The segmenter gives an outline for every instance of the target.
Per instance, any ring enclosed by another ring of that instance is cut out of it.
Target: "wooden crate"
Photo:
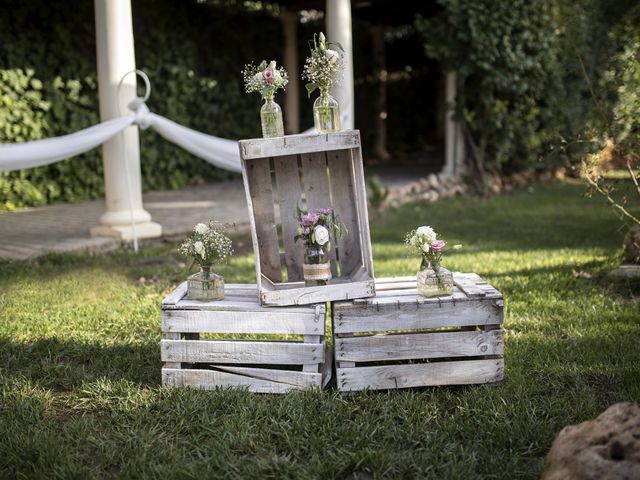
[[[219,387],[238,387],[261,393],[282,393],[294,389],[321,388],[329,380],[331,373],[331,359],[325,363],[325,304],[297,307],[263,308],[257,302],[257,287],[253,285],[229,284],[225,286],[225,300],[204,302],[184,298],[187,287],[185,281],[162,301],[161,339],[162,381],[164,386],[189,387],[208,389]],[[283,335],[293,336],[293,339],[282,340]]]
[[[496,382],[503,379],[503,299],[501,294],[475,274],[454,274],[454,294],[448,297],[424,298],[417,294],[415,277],[404,277],[392,279],[378,279],[376,283],[377,295],[371,299],[332,303],[337,387],[342,392],[370,389],[389,389],[441,385],[474,384]]]
[[[249,210],[254,251],[256,259],[256,272],[261,304],[278,306],[308,304],[336,300],[344,300],[374,296],[375,288],[368,221],[366,191],[363,172],[359,131],[347,131],[333,134],[311,135],[298,135],[263,139],[243,140],[239,142],[245,188]],[[301,242],[293,242],[297,227],[296,208],[302,199],[307,210],[331,206],[347,227],[348,234],[332,244],[330,259],[333,278],[328,286],[305,287],[302,274],[303,246]]]

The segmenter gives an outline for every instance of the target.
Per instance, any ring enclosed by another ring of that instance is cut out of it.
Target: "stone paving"
[[[104,200],[72,204],[66,203],[27,209],[12,213],[0,213],[0,258],[22,260],[36,257],[49,252],[58,252],[81,251],[92,253],[98,253],[118,249],[123,243],[118,239],[106,237],[91,237],[89,233],[90,228],[98,223],[100,217],[105,210]],[[152,191],[143,196],[144,208],[151,213],[153,221],[160,223],[163,228],[163,237],[172,239],[182,236],[198,222],[214,218],[223,222],[235,223],[238,231],[249,231],[248,214],[242,181],[238,179],[220,183],[189,187],[178,191]]]
[[[93,254],[114,250],[122,246],[123,242],[114,238],[89,236],[90,228],[98,224],[100,216],[105,212],[104,200],[97,200],[74,204],[65,203],[36,208],[31,208],[12,213],[0,212],[0,258],[18,260],[30,259],[51,252],[87,252]],[[235,224],[237,233],[249,232],[248,212],[242,180],[237,179],[225,182],[187,187],[177,191],[154,191],[143,195],[144,208],[151,214],[153,221],[161,224],[163,228],[163,238],[173,240],[181,238],[197,223],[213,218],[222,222]],[[377,176],[389,188],[390,198],[401,197],[408,200],[425,188],[431,188],[424,166],[413,168],[367,168],[366,177]],[[141,244],[158,240],[153,240],[141,240]]]

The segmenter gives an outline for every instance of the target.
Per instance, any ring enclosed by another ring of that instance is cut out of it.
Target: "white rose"
[[[202,235],[208,232],[209,231],[209,227],[205,224],[203,223],[199,223],[194,227],[194,231],[199,234],[203,234]]]
[[[205,259],[206,253],[205,251],[203,242],[199,241],[198,241],[194,243],[194,250],[197,252],[195,253],[199,255],[204,259]]]
[[[340,57],[339,53],[334,50],[330,49],[326,49],[326,56],[329,60],[331,64],[333,64],[337,63],[340,59]]]
[[[253,77],[253,81],[259,84],[263,82],[263,79],[262,72],[257,72]]]
[[[424,253],[428,253],[430,250],[430,244],[428,243],[426,243],[422,245],[422,250]]]
[[[415,247],[419,246],[419,239],[417,235],[413,235],[410,239],[409,242],[411,246]]]
[[[325,227],[321,225],[317,225],[314,230],[315,242],[316,243],[320,245],[325,245],[329,240],[329,233],[326,227]]]
[[[416,234],[419,236],[423,238],[430,243],[436,240],[437,235],[436,234],[434,230],[429,226],[421,226],[416,230]]]

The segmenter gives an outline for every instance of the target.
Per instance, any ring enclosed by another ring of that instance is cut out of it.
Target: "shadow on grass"
[[[104,379],[115,381],[126,380],[145,386],[158,386],[160,382],[160,349],[158,341],[136,344],[103,345],[96,342],[82,342],[75,340],[64,340],[56,338],[46,338],[28,343],[17,342],[3,338],[0,341],[0,359],[1,371],[4,376],[23,377],[44,389],[60,392],[69,391],[84,383]]]

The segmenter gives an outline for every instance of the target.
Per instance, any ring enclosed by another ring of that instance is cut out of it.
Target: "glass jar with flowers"
[[[329,91],[332,85],[338,83],[344,63],[343,49],[338,43],[328,43],[322,31],[317,38],[314,33],[313,45],[311,49],[311,56],[306,59],[302,77],[310,82],[305,85],[309,95],[319,88],[320,94],[313,104],[314,123],[317,133],[328,133],[341,131],[339,103],[330,95]]]
[[[232,241],[226,234],[226,227],[218,222],[211,220],[207,223],[198,223],[179,248],[179,252],[190,260],[189,270],[197,262],[200,267],[200,271],[190,276],[187,281],[187,298],[194,300],[222,300],[224,296],[224,279],[221,275],[211,272],[213,264],[224,260],[233,254]]]
[[[302,240],[304,245],[303,276],[306,286],[327,285],[332,276],[329,255],[331,245],[330,240],[331,234],[336,239],[346,233],[346,229],[337,216],[331,208],[319,208],[307,213],[298,207],[298,224],[297,233],[294,238],[295,241]]]
[[[288,82],[288,75],[283,67],[276,68],[276,61],[269,62],[263,61],[257,66],[250,64],[246,65],[242,71],[246,93],[256,92],[260,93],[264,102],[260,112],[262,131],[264,138],[282,136],[284,135],[284,131],[282,115],[282,111],[280,107],[274,100],[275,93],[280,89],[284,90]]]
[[[446,243],[442,240],[437,238],[437,233],[429,226],[422,226],[409,232],[405,237],[405,243],[408,248],[421,255],[421,264],[416,276],[416,281],[418,293],[425,297],[447,296],[453,294],[453,275],[449,270],[441,266],[441,262],[442,256],[445,251]],[[454,249],[460,248],[460,245],[455,245]]]

